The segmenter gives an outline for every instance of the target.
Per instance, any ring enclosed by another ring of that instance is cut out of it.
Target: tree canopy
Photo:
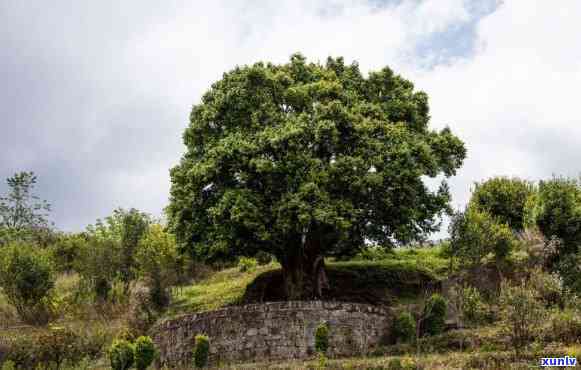
[[[238,67],[224,74],[192,109],[189,125],[182,136],[187,150],[178,165],[171,170],[171,194],[167,212],[170,231],[174,232],[182,249],[195,257],[207,260],[240,256],[251,256],[260,251],[272,253],[281,262],[288,298],[320,295],[323,269],[322,256],[354,253],[368,241],[386,247],[415,240],[439,228],[439,215],[449,210],[450,195],[445,181],[434,192],[423,183],[426,177],[453,176],[467,154],[464,145],[447,127],[437,132],[429,129],[428,95],[414,89],[413,84],[386,67],[364,77],[355,63],[346,66],[342,58],[328,58],[326,65],[309,63],[299,54],[294,54],[286,64],[257,63],[251,66]]]

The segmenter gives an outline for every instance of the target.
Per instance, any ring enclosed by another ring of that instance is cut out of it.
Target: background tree
[[[496,177],[480,183],[476,183],[470,202],[472,206],[488,213],[497,219],[501,223],[506,223],[512,230],[519,231],[523,230],[525,210],[527,202],[534,193],[534,187],[532,183],[518,178]]]
[[[33,172],[19,172],[6,180],[9,188],[8,193],[5,197],[0,197],[0,235],[0,243],[5,242],[10,239],[31,239],[36,232],[42,238],[50,227],[48,219],[48,215],[50,211],[50,204],[32,193],[35,185],[36,185],[37,179]]]
[[[395,74],[387,67],[364,78],[356,64],[345,65],[342,58],[329,58],[325,66],[308,62],[297,54],[285,65],[257,63],[252,66],[237,67],[213,85],[191,112],[190,123],[183,136],[187,151],[179,164],[171,170],[171,194],[167,214],[171,231],[175,233],[182,249],[195,257],[210,260],[254,255],[259,250],[273,253],[282,265],[285,288],[289,298],[320,296],[325,281],[323,256],[355,253],[368,240],[385,247],[412,241],[439,228],[438,216],[448,210],[450,195],[445,182],[435,192],[427,188],[422,177],[453,176],[465,157],[464,144],[446,128],[438,132],[428,129],[429,116],[428,99],[426,93],[414,91],[413,83]]]

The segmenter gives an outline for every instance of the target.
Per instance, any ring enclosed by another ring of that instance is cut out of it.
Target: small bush
[[[569,310],[556,311],[551,315],[548,335],[550,340],[561,341],[567,343],[577,343],[581,338],[581,316],[578,311]]]
[[[463,322],[467,324],[473,324],[477,325],[487,321],[488,311],[479,290],[475,287],[467,286],[459,289],[458,294],[459,307],[458,308]]]
[[[272,255],[268,253],[263,251],[259,251],[255,256],[255,258],[257,261],[258,265],[266,265],[272,262],[273,258],[273,256]]]
[[[58,370],[65,362],[70,365],[75,365],[79,363],[84,356],[81,338],[75,333],[68,329],[62,328],[52,328],[47,332],[40,334],[36,340],[35,347],[35,354],[42,363],[46,365],[54,365]]]
[[[329,328],[327,323],[321,323],[316,327],[315,332],[315,350],[319,353],[324,353],[328,350],[329,342]]]
[[[11,244],[0,249],[0,285],[10,304],[14,306],[21,319],[27,323],[35,325],[44,325],[51,319],[50,304],[50,296],[55,284],[55,277],[52,262],[46,252],[28,244]]]
[[[155,347],[153,342],[151,338],[147,336],[140,336],[135,342],[135,354],[134,352],[135,360],[135,367],[139,370],[144,370],[148,368],[152,363],[155,357],[156,353]]]
[[[194,356],[194,364],[196,368],[202,368],[206,367],[208,363],[209,353],[209,340],[208,336],[204,335],[196,335],[195,339]]]
[[[134,362],[134,347],[131,343],[123,339],[119,339],[114,341],[109,351],[109,355],[111,366],[113,370],[125,370],[130,369]]]
[[[530,284],[536,291],[538,296],[545,304],[548,307],[557,305],[560,306],[564,306],[564,293],[562,280],[558,274],[554,273],[547,273],[539,268],[537,268],[531,271],[530,280],[529,279]]]
[[[500,307],[500,311],[503,327],[503,331],[508,335],[510,342],[518,356],[523,348],[534,338],[535,334],[540,332],[541,325],[546,315],[546,310],[537,298],[535,290],[533,288],[526,286],[524,282],[518,285],[512,286],[505,281],[501,284]]]
[[[238,263],[238,267],[240,272],[250,272],[255,270],[257,265],[257,260],[253,258],[243,257],[241,257]]]
[[[433,294],[428,300],[426,304],[424,312],[423,327],[423,333],[430,335],[435,335],[439,334],[443,332],[445,328],[445,322],[447,310],[447,303],[444,297],[439,294]]]
[[[393,333],[395,338],[397,342],[412,342],[416,335],[416,324],[415,320],[412,315],[408,312],[403,312],[398,315],[394,323]]]

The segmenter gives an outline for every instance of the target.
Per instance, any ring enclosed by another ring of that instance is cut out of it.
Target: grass
[[[166,316],[173,317],[186,313],[211,310],[237,303],[242,297],[248,284],[252,282],[256,277],[262,273],[276,269],[280,267],[277,263],[272,263],[264,266],[258,266],[255,270],[244,272],[240,272],[238,267],[230,268],[214,273],[208,278],[194,285],[176,288],[173,290],[172,299],[172,303]]]

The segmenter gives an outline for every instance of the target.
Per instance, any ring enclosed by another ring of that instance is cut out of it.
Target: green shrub
[[[29,336],[17,336],[9,342],[9,348],[5,360],[13,363],[17,369],[33,369],[37,367],[38,363],[38,357],[36,354],[36,349],[35,342]]]
[[[23,321],[31,324],[40,325],[46,324],[51,319],[50,304],[50,295],[54,287],[55,279],[52,262],[47,252],[27,244],[14,243],[0,248],[0,285],[9,303],[15,307],[17,312]]]
[[[559,274],[562,278],[564,286],[569,290],[577,294],[581,294],[581,252],[567,254],[562,256],[560,261],[557,266]]]
[[[502,323],[502,328],[509,338],[510,342],[518,356],[523,348],[534,338],[535,334],[540,333],[541,326],[546,315],[546,310],[538,299],[535,290],[522,282],[518,285],[513,286],[504,281],[501,286],[501,291],[499,303]]]
[[[9,360],[3,363],[1,369],[4,370],[15,370],[17,369],[15,364],[13,361]]]
[[[148,368],[152,363],[155,357],[156,353],[155,347],[153,342],[151,338],[147,336],[140,336],[135,342],[135,367],[139,370],[144,370]]]
[[[240,257],[238,264],[238,267],[240,272],[250,272],[255,270],[257,265],[257,260],[253,258],[244,257]]]
[[[394,322],[393,333],[395,338],[397,342],[408,342],[412,341],[416,336],[416,322],[411,313],[407,312],[401,312],[397,317]]]
[[[273,256],[269,253],[263,251],[259,251],[255,256],[255,258],[257,261],[258,265],[266,265],[272,262],[273,258]]]
[[[469,324],[481,324],[487,320],[487,309],[480,292],[477,288],[470,286],[459,288],[456,294],[458,294],[458,309],[464,323]]]
[[[315,332],[315,348],[316,352],[325,354],[328,349],[329,345],[329,328],[327,323],[321,323],[316,327]]]
[[[470,202],[474,206],[481,210],[486,211],[502,223],[506,223],[512,229],[518,231],[522,231],[527,202],[534,193],[535,190],[533,184],[528,181],[516,178],[496,177],[475,185]]]
[[[447,310],[447,303],[444,297],[439,294],[433,294],[426,303],[423,316],[423,333],[430,335],[435,335],[439,334],[443,332],[445,328],[445,322]]]
[[[144,237],[140,242],[136,254],[136,259],[141,275],[144,279],[149,291],[150,300],[158,310],[169,305],[171,296],[169,291],[169,287],[177,282],[178,278],[177,272],[176,274],[178,254],[175,238],[172,234],[166,232],[160,224],[153,224],[149,228]]]
[[[129,341],[122,339],[118,339],[113,342],[109,351],[110,364],[113,370],[125,370],[130,369],[134,362],[134,347]]]
[[[208,336],[204,335],[196,335],[195,339],[194,354],[194,364],[196,368],[203,368],[207,366],[209,357],[209,347],[210,345]]]
[[[50,248],[56,270],[60,272],[71,272],[74,268],[74,263],[78,258],[81,250],[86,242],[86,240],[84,236],[80,234],[66,234],[60,236],[56,242],[52,244]]]
[[[531,271],[530,276],[529,283],[536,291],[538,296],[545,304],[548,307],[557,305],[562,307],[564,304],[564,296],[563,281],[559,275],[555,273],[547,273],[540,268],[536,268]]]

